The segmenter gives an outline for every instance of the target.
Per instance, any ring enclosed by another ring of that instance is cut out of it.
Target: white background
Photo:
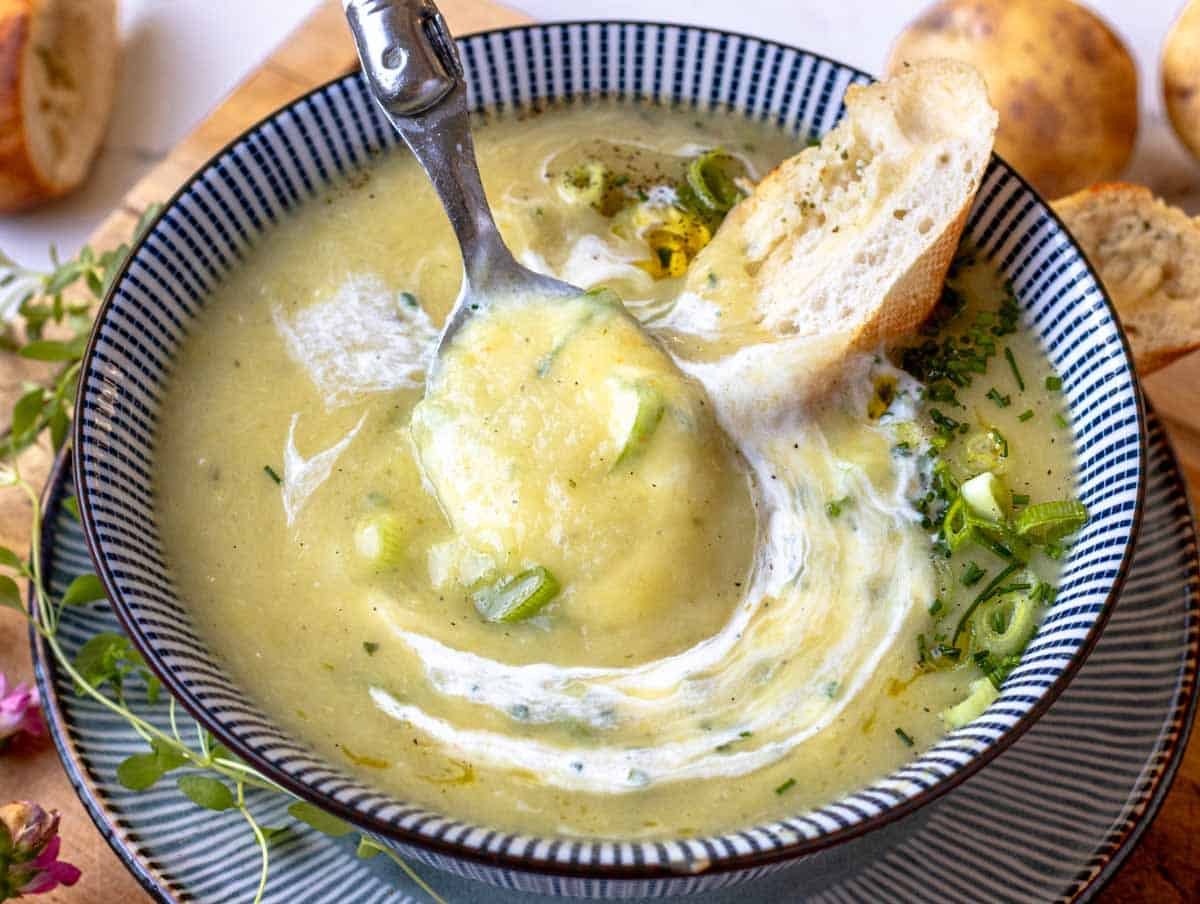
[[[125,55],[116,108],[105,148],[88,184],[74,196],[32,213],[0,220],[0,248],[27,265],[41,266],[52,241],[65,253],[72,253],[135,181],[192,128],[259,61],[307,14],[313,4],[304,0],[123,0],[121,19]],[[708,25],[751,33],[814,50],[879,73],[895,34],[928,4],[922,0],[563,0],[510,0],[510,5],[538,19],[609,18],[655,19]],[[1092,0],[1090,5],[1110,22],[1130,47],[1139,63],[1143,117],[1138,154],[1127,176],[1146,183],[1196,211],[1193,200],[1200,200],[1200,167],[1185,154],[1162,119],[1158,65],[1160,45],[1183,0]]]

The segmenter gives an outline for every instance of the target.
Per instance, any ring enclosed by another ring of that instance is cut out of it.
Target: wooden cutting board
[[[125,240],[146,205],[169,198],[181,183],[214,153],[250,125],[301,94],[357,65],[338,0],[327,0],[190,135],[139,183],[94,234],[92,245],[103,250]],[[100,904],[130,904],[148,899],[94,828],[67,781],[52,747],[6,753],[0,767],[0,802],[24,797],[62,811],[63,856],[82,867],[84,877],[74,889],[60,891],[38,900]],[[1200,754],[1200,743],[1193,744],[1162,811],[1140,846],[1100,899],[1106,901],[1152,900],[1185,902],[1200,900]],[[1194,491],[1200,490],[1200,357],[1198,353],[1146,381],[1148,394],[1168,426]],[[454,33],[462,33],[523,22],[524,16],[486,0],[438,0]],[[24,625],[16,616],[0,611],[0,667],[11,676],[28,677],[30,670]],[[28,508],[10,500],[0,500],[0,541],[19,551],[28,547]],[[25,373],[0,363],[0,396],[17,385]],[[45,475],[50,456],[34,453],[25,465],[28,473]],[[762,23],[746,23],[750,30],[762,30]]]

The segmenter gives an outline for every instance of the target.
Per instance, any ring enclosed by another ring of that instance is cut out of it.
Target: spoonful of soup
[[[684,374],[611,291],[587,291],[527,269],[512,257],[489,210],[473,151],[463,70],[445,24],[431,0],[346,0],[346,10],[372,93],[431,180],[449,217],[464,259],[464,277],[458,300],[446,322],[425,382],[425,397],[412,411],[410,431],[423,476],[434,491],[454,534],[433,556],[438,581],[468,590],[483,621],[507,625],[540,617],[545,626],[580,632],[637,629],[668,612],[630,605],[629,587],[636,583],[660,607],[685,610],[698,635],[711,634],[728,618],[732,594],[695,610],[707,586],[735,586],[749,570],[755,529],[749,478],[715,418],[703,389]],[[686,550],[710,549],[701,567],[689,567]]]

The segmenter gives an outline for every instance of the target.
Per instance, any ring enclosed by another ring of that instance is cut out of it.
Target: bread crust
[[[1136,367],[1141,375],[1149,374],[1200,348],[1200,222],[1158,198],[1145,186],[1119,182],[1098,183],[1053,204],[1102,280],[1132,347]]]
[[[115,0],[0,0],[0,213],[17,212],[70,192],[84,180],[103,137],[114,97],[118,54]]]
[[[48,189],[32,160],[26,134],[23,82],[26,74],[23,62],[26,56],[26,47],[31,35],[31,22],[33,14],[33,0],[0,0],[0,211],[9,212],[27,208],[46,196]]]

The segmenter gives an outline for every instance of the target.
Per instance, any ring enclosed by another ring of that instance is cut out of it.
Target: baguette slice
[[[682,298],[697,298],[720,311],[706,320],[716,325],[693,356],[710,361],[736,348],[764,344],[819,348],[819,355],[799,364],[818,383],[817,371],[835,366],[855,350],[867,350],[911,334],[931,314],[990,156],[997,120],[982,78],[973,67],[953,60],[918,62],[885,82],[847,89],[845,118],[816,145],[785,161],[759,183],[751,195],[732,210],[709,245],[693,261]],[[775,378],[763,391],[777,393],[784,387]]]
[[[116,0],[0,0],[0,212],[19,211],[68,192],[83,182],[104,134],[113,102],[118,56]]]
[[[1102,183],[1056,201],[1053,205],[1099,274],[1115,305],[1132,348],[1138,373],[1147,374],[1200,347],[1200,221],[1156,198],[1147,187],[1123,183]]]

